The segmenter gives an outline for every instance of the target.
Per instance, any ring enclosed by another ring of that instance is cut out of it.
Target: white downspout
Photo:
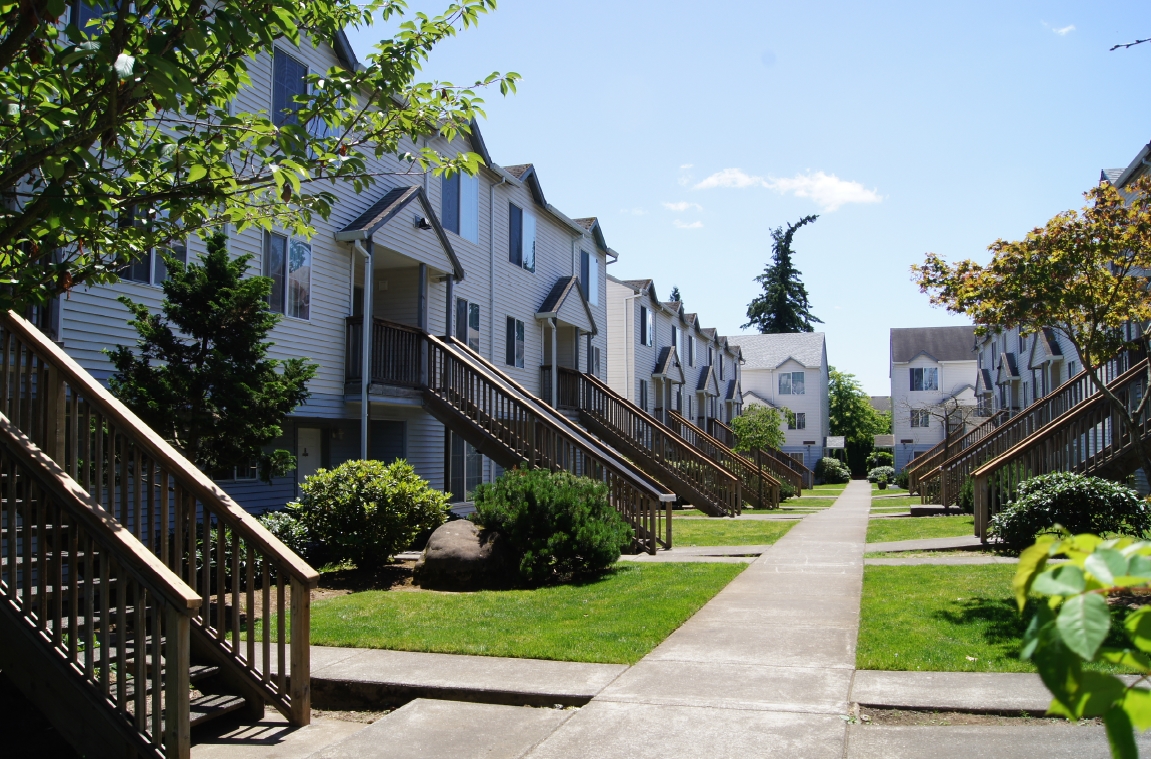
[[[372,253],[365,249],[359,241],[353,241],[353,248],[364,256],[364,283],[361,358],[361,418],[360,447],[361,459],[368,459],[370,415],[369,391],[371,380],[370,362],[371,358],[371,341],[374,324],[373,292],[374,288],[372,280],[373,266]]]

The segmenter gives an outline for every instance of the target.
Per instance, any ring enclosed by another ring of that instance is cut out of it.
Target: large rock
[[[494,531],[481,529],[467,519],[449,521],[433,532],[414,570],[414,581],[422,587],[440,590],[471,590],[487,587],[496,587],[508,584],[514,565],[512,553],[505,537]]]

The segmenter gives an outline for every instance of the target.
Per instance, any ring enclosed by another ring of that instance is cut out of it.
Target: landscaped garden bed
[[[885,519],[873,519],[869,521],[866,542],[873,543],[936,538],[969,536],[974,534],[974,520],[972,515],[916,517]]]
[[[622,563],[592,581],[527,589],[452,593],[421,590],[411,582],[411,563],[397,563],[370,573],[349,570],[323,573],[311,609],[311,643],[321,645],[607,663],[634,664],[676,629],[744,569],[744,564],[698,563]]]

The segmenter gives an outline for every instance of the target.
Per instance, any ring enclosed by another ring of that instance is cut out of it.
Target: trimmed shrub
[[[1089,533],[1144,537],[1151,533],[1151,508],[1132,488],[1103,479],[1062,472],[1034,477],[1018,484],[1018,498],[992,518],[988,533],[1011,548],[1019,550],[1031,545],[1039,534],[1055,532],[1058,524],[1074,534]]]
[[[887,451],[874,451],[866,458],[866,465],[869,470],[879,467],[894,467],[894,457],[892,453]]]
[[[969,513],[974,513],[974,481],[972,477],[967,477],[961,486],[957,500],[957,505],[962,512]]]
[[[890,466],[879,466],[872,469],[868,472],[867,478],[869,482],[876,483],[880,482],[889,483],[895,479],[895,475],[894,468]]]
[[[513,469],[507,471],[493,483],[480,485],[474,495],[477,512],[473,519],[487,528],[497,530],[507,538],[518,559],[519,573],[525,581],[535,584],[567,580],[577,576],[601,572],[612,565],[632,540],[634,533],[610,503],[608,487],[605,483],[564,472]]]
[[[308,533],[303,523],[288,511],[282,511],[267,512],[258,518],[260,523],[289,549],[301,557],[305,557],[308,547]]]
[[[830,457],[825,457],[820,459],[816,466],[815,473],[816,478],[823,484],[841,484],[849,482],[851,478],[850,471],[845,463]]]
[[[449,496],[432,488],[427,481],[419,477],[409,463],[402,459],[389,464],[373,460],[355,460],[346,462],[331,470],[321,469],[302,483],[300,501],[288,505],[289,513],[303,524],[310,540],[318,544],[328,560],[336,563],[351,562],[362,568],[376,567],[390,561],[396,553],[409,547],[417,536],[444,523],[447,517]]]
[[[797,494],[795,488],[788,482],[780,482],[780,487],[779,489],[780,493],[779,497],[781,502],[785,501],[796,496]]]
[[[908,489],[909,485],[909,475],[906,469],[900,471],[895,477],[894,481],[897,487],[904,489]]]

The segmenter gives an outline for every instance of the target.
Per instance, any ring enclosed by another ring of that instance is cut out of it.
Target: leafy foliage
[[[1032,478],[1018,484],[1018,498],[991,519],[990,534],[1010,547],[1021,549],[1035,541],[1036,537],[1044,533],[1055,533],[1065,528],[1073,533],[1088,532],[1099,534],[1143,536],[1151,535],[1151,508],[1132,488],[1103,479],[1064,472],[1057,472]]]
[[[0,2],[0,196],[0,307],[41,302],[78,284],[115,281],[117,268],[157,245],[227,223],[239,228],[279,225],[295,234],[310,234],[314,217],[329,218],[336,196],[318,183],[348,180],[358,193],[379,179],[371,158],[400,156],[395,172],[477,170],[479,157],[467,151],[447,157],[426,146],[422,137],[440,134],[450,139],[469,131],[483,104],[475,90],[489,86],[513,92],[518,74],[493,74],[470,86],[415,79],[432,49],[495,7],[495,0],[459,0],[439,15],[408,14],[403,0],[219,0],[210,4],[180,0],[105,0],[76,5],[103,15],[79,29],[74,11],[67,26],[61,22],[69,4],[66,0]],[[277,45],[336,45],[343,28],[368,26],[377,20],[392,31],[359,66],[339,66],[307,76],[307,91],[280,113],[233,111],[239,91],[251,85],[250,66],[265,64]]]
[[[503,533],[519,556],[519,571],[524,580],[538,584],[604,571],[619,558],[622,549],[630,544],[634,533],[610,503],[608,489],[605,483],[559,471],[507,470],[496,482],[479,486],[475,492],[476,520],[486,527]]]
[[[909,485],[909,474],[906,468],[903,468],[895,477],[894,481],[897,487],[904,489],[908,489]]]
[[[870,399],[854,375],[829,367],[829,420],[830,434],[845,436],[848,460],[852,470],[861,475],[866,471],[866,459],[874,447],[874,435],[891,433],[891,414],[877,411],[871,406]]]
[[[208,237],[208,252],[200,264],[183,265],[172,257],[165,257],[170,277],[163,284],[162,314],[151,314],[147,307],[122,296],[120,300],[135,317],[129,323],[138,332],[137,354],[124,345],[105,351],[117,372],[109,379],[112,392],[142,419],[206,472],[214,473],[259,462],[261,477],[267,481],[292,469],[295,461],[288,451],[264,452],[261,448],[281,436],[281,420],[308,397],[307,382],[313,378],[318,366],[301,357],[282,361],[266,358],[271,344],[264,339],[282,317],[268,310],[266,300],[272,280],[264,277],[243,278],[251,256],[229,257],[223,232]]]
[[[1018,242],[998,240],[989,247],[993,258],[986,267],[967,259],[951,265],[935,254],[928,254],[923,265],[911,267],[922,291],[931,295],[931,302],[972,318],[979,334],[1017,327],[1024,335],[1046,328],[1064,336],[1074,347],[1095,385],[1100,388],[1127,431],[1136,428],[1151,396],[1145,393],[1137,403],[1127,403],[1100,381],[1099,369],[1123,348],[1135,343],[1147,344],[1151,327],[1151,299],[1146,296],[1151,280],[1151,177],[1141,177],[1126,187],[1122,194],[1108,182],[1086,192],[1087,205],[1081,212],[1069,211],[1059,214]],[[1151,471],[1151,450],[1143,446],[1141,450],[1145,470]],[[1128,333],[1130,325],[1146,325],[1143,332]]]
[[[892,482],[895,478],[894,468],[890,466],[875,467],[868,471],[867,478],[869,482],[876,483],[882,482],[886,484]]]
[[[449,500],[448,495],[436,490],[416,474],[414,468],[405,460],[401,459],[389,464],[374,460],[350,460],[330,470],[322,469],[302,482],[300,501],[288,505],[288,513],[303,524],[311,541],[318,544],[328,560],[337,563],[350,562],[361,568],[372,568],[387,563],[398,552],[407,548],[419,534],[433,529],[446,522]]]
[[[773,245],[772,263],[756,279],[764,291],[748,305],[747,314],[749,320],[743,327],[755,326],[762,333],[788,333],[813,332],[813,323],[823,323],[811,313],[806,289],[799,277],[800,273],[792,263],[792,243],[795,233],[803,226],[814,222],[819,216],[809,214],[794,224],[788,223],[787,228],[779,227],[772,231]]]
[[[1109,595],[1151,586],[1151,543],[1126,537],[1107,541],[1088,533],[1075,535],[1063,530],[1062,535],[1044,535],[1022,553],[1013,586],[1021,614],[1031,593],[1042,596],[1025,634],[1021,657],[1034,663],[1053,698],[1048,712],[1076,720],[1088,717],[1103,717],[1113,757],[1135,759],[1138,755],[1132,731],[1151,729],[1151,690],[1145,687],[1151,672],[1151,606],[1143,605],[1127,616],[1120,626],[1114,626],[1107,599]],[[1083,669],[1084,663],[1102,661],[1136,670],[1143,676],[1129,685],[1114,675]],[[1104,646],[1109,636],[1118,633],[1124,643],[1120,646]],[[1049,567],[1049,559],[1066,557],[1069,561]]]
[[[779,497],[780,503],[798,495],[795,488],[788,482],[781,481],[779,487]]]
[[[974,513],[974,480],[970,477],[966,477],[960,488],[957,500],[957,504],[961,511],[968,513]]]
[[[869,469],[882,466],[894,467],[894,457],[892,453],[888,451],[874,451],[866,458],[866,464]]]
[[[730,425],[736,437],[736,451],[743,453],[752,452],[758,449],[781,449],[785,441],[783,426],[787,420],[784,415],[792,412],[757,404],[744,407],[742,414],[733,418]]]
[[[303,558],[307,552],[309,539],[307,530],[303,523],[288,511],[275,511],[265,513],[259,517],[260,523],[289,549]]]
[[[818,462],[814,472],[816,479],[825,484],[841,484],[849,482],[851,478],[851,473],[847,466],[842,461],[829,457],[823,457]]]

